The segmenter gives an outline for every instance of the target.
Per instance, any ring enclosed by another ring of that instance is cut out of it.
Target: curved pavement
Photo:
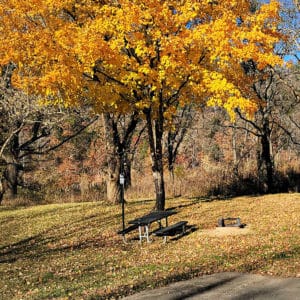
[[[240,300],[255,299],[296,300],[300,300],[300,278],[283,278],[251,274],[235,273],[228,272],[204,276],[185,281],[177,282],[164,287],[152,290],[148,290],[129,296],[123,299],[130,300],[148,300],[152,299],[161,300],[203,299],[216,300],[231,299]]]

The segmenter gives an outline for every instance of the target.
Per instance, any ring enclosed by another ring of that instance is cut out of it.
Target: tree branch
[[[188,81],[190,77],[190,76],[189,74],[184,82],[182,82],[182,83],[174,94],[169,97],[166,101],[168,105],[169,106],[173,104],[174,102],[172,101],[176,101],[182,89],[184,88]]]
[[[261,129],[260,127],[255,124],[256,123],[244,117],[238,109],[235,110],[235,111],[239,116],[242,120],[248,123],[254,127],[257,131],[261,133]],[[260,135],[256,133],[255,135],[257,136],[261,136],[261,134]],[[248,130],[248,132],[253,132],[249,130]]]
[[[0,150],[0,157],[4,158],[5,161],[4,151],[8,144],[10,142],[14,135],[21,131],[22,127],[23,129],[24,123],[23,121],[18,128],[11,132],[11,134],[9,136],[5,141],[2,146]]]
[[[64,139],[59,143],[54,146],[50,147],[50,148],[43,151],[34,151],[29,154],[39,155],[42,155],[47,154],[50,152],[55,150],[73,138],[77,136],[83,131],[91,125],[97,120],[98,120],[99,116],[97,116],[86,125],[81,128],[75,133],[69,136]]]

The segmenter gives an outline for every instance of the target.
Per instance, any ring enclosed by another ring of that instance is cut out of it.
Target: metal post
[[[123,150],[121,153],[122,157],[121,161],[120,178],[120,182],[119,180],[120,186],[120,193],[122,208],[122,228],[124,231],[125,227],[125,201],[124,197],[125,181],[125,155]]]
[[[125,181],[124,174],[121,173],[120,176],[120,192],[122,207],[122,227],[124,231],[125,227],[125,212],[124,208],[125,204],[124,195],[124,185]]]

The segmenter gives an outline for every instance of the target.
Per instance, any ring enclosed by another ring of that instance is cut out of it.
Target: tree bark
[[[107,189],[107,200],[111,203],[115,204],[120,203],[120,193],[119,176],[117,172],[113,172],[113,170],[108,170]]]
[[[123,171],[125,179],[125,183],[124,187],[126,191],[129,187],[131,187],[132,182],[131,173],[131,160],[125,152],[123,160]]]
[[[4,180],[2,176],[2,175],[1,173],[0,182],[0,205],[1,205],[5,191],[5,185]]]
[[[270,133],[271,131],[269,127],[269,122],[265,118],[262,128],[262,134],[260,138],[260,144],[261,150],[258,159],[258,170],[260,187],[260,192],[266,193],[270,193],[274,192],[274,167],[273,158],[271,152],[271,146]]]
[[[152,167],[152,171],[155,189],[156,196],[156,200],[155,209],[158,210],[165,210],[165,188],[164,181],[163,158],[162,140],[163,136],[163,124],[164,120],[162,100],[160,103],[158,113],[158,117],[154,120],[152,120],[152,114],[151,109],[145,109],[144,113],[146,117],[149,144],[150,148]]]
[[[120,169],[120,163],[119,159],[118,146],[119,142],[116,139],[114,132],[113,125],[114,127],[112,116],[108,113],[103,113],[103,120],[105,132],[106,149],[107,157],[107,181],[106,179],[107,200],[111,203],[115,204],[120,203],[120,187],[119,183]]]
[[[131,161],[129,156],[133,134],[139,121],[138,114],[134,111],[127,120],[123,119],[123,124],[118,123],[120,120],[120,115],[118,116],[108,113],[103,113],[103,120],[105,131],[107,162],[107,198],[110,203],[119,203],[122,201],[121,196],[121,189],[119,181],[121,171],[125,178],[125,188],[128,188],[131,184]]]
[[[239,173],[238,158],[237,142],[236,133],[236,124],[235,122],[233,126],[232,137],[232,144],[233,162],[233,173],[236,179],[237,178],[238,178]]]
[[[15,163],[15,162],[11,162],[7,165],[5,173],[5,177],[7,184],[7,190],[6,190],[8,198],[10,199],[14,199],[17,195],[18,191],[18,164]]]
[[[4,173],[4,179],[6,183],[6,192],[9,199],[13,199],[17,196],[18,192],[18,180],[20,168],[19,157],[20,152],[19,145],[19,138],[20,132],[16,132],[13,136],[9,145],[9,152],[6,156],[6,167]],[[20,125],[21,124],[17,121],[16,125],[17,129]]]

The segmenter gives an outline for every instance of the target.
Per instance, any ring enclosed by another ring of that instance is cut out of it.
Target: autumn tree
[[[44,103],[63,103],[67,105],[81,104],[82,99],[87,99],[96,111],[127,113],[137,112],[146,121],[152,162],[152,169],[156,193],[156,209],[164,209],[165,201],[163,154],[163,137],[166,125],[171,119],[177,108],[181,109],[192,102],[198,102],[224,107],[233,118],[236,106],[243,113],[250,116],[256,109],[256,96],[249,87],[254,78],[245,75],[241,63],[253,58],[260,70],[267,65],[281,64],[281,60],[273,54],[274,45],[281,38],[277,31],[279,2],[275,1],[263,5],[256,11],[251,11],[249,1],[198,1],[194,0],[184,1],[122,0],[112,1],[74,0],[52,1],[30,0],[24,3],[14,0],[0,0],[1,23],[0,28],[1,54],[0,65],[13,61],[17,66],[13,76],[14,84],[29,93],[36,93],[44,95]]]

